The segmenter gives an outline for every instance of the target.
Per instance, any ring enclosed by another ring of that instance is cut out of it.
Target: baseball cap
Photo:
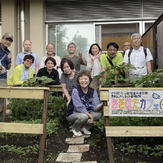
[[[10,33],[5,33],[2,37],[3,39],[7,39],[8,38],[12,40],[13,42],[13,35]]]

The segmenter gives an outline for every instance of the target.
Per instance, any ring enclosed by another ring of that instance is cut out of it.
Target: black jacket
[[[60,84],[59,79],[59,75],[57,70],[55,69],[54,68],[50,74],[49,74],[46,67],[42,68],[38,71],[37,76],[39,77],[46,76],[53,79],[53,81],[47,84],[52,85],[59,85]]]

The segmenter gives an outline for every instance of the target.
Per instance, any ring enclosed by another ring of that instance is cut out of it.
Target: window
[[[132,23],[118,23],[104,24],[100,24],[95,26],[96,30],[96,31],[100,31],[97,29],[101,28],[101,46],[103,51],[106,51],[106,47],[109,42],[114,42],[118,44],[119,46],[119,51],[123,51],[123,47],[122,46],[125,41],[127,41],[131,42],[131,37],[132,33],[138,32],[139,34],[139,23],[134,22]],[[98,41],[98,36],[96,33],[96,38]]]
[[[56,25],[50,24],[48,26],[48,43],[53,43],[55,46],[55,50],[56,54],[62,58],[64,56],[68,54],[67,49],[67,47],[68,43],[73,42],[75,43],[77,47],[76,49],[80,50],[86,59],[88,58],[88,53],[90,46],[90,45],[94,43],[94,27],[93,23],[91,24],[60,24]],[[78,55],[77,53],[76,51],[76,55]]]

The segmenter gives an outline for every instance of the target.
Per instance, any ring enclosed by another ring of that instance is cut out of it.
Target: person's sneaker
[[[78,132],[73,129],[70,130],[73,132],[74,136],[78,137],[82,136],[82,133],[80,131]]]
[[[82,136],[83,135],[79,130],[78,133]]]
[[[82,128],[81,129],[81,130],[84,134],[89,135],[92,133],[89,131],[84,127]]]

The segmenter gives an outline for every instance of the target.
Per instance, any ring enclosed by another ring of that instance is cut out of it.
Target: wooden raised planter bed
[[[120,87],[115,88],[111,87],[105,88],[100,88],[100,100],[104,102],[104,106],[105,130],[107,139],[107,143],[109,160],[110,163],[114,163],[114,159],[113,154],[111,138],[114,137],[163,137],[163,126],[110,126],[109,123],[109,117],[112,116],[127,116],[148,117],[163,117],[163,110],[162,112],[163,104],[163,88],[132,88],[128,87],[124,88]],[[107,105],[108,101],[109,99],[109,106]],[[148,102],[148,106],[144,104]],[[126,111],[127,109],[127,115],[126,113],[125,109]],[[134,97],[134,93],[135,91],[135,95]],[[132,95],[133,92],[133,97]]]

